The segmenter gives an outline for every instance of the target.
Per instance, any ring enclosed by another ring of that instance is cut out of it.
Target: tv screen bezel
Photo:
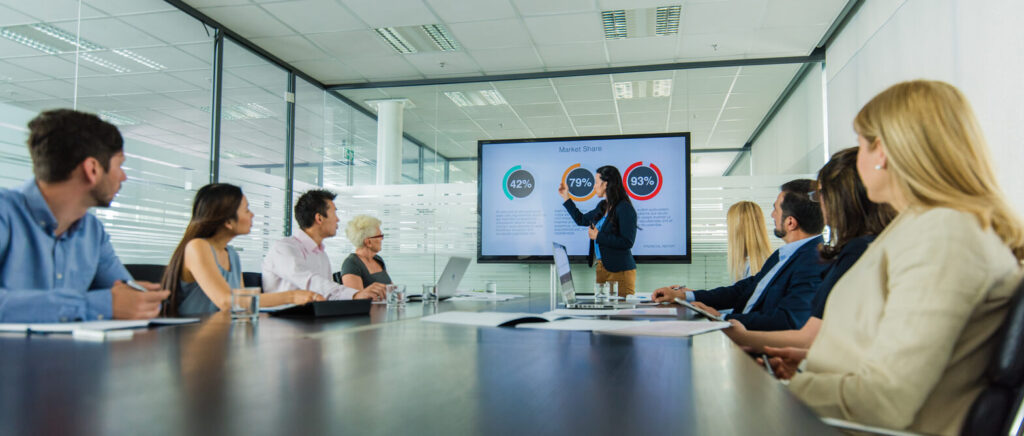
[[[605,140],[614,139],[653,138],[666,137],[685,137],[684,143],[685,173],[685,184],[687,191],[685,206],[686,251],[684,255],[634,255],[635,263],[658,264],[690,264],[692,260],[692,252],[691,203],[692,193],[691,160],[691,132],[670,132],[664,133],[563,137],[486,140],[477,140],[478,171],[477,178],[477,263],[548,264],[553,263],[553,255],[513,256],[500,256],[490,255],[486,256],[482,254],[482,183],[482,150],[485,145],[508,143],[526,143]],[[587,255],[569,255],[571,263],[586,263]]]

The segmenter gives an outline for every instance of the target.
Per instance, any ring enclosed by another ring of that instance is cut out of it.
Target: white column
[[[403,98],[366,101],[377,108],[378,126],[376,184],[400,184],[402,165],[402,148],[403,110],[408,100]]]

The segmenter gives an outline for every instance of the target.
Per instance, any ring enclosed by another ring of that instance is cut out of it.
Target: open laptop
[[[436,285],[439,300],[446,300],[456,295],[458,285],[461,281],[471,261],[469,258],[454,256],[449,259],[445,268],[441,274]],[[418,301],[422,299],[422,295],[416,294],[407,296],[410,301]]]
[[[553,255],[556,271],[561,288],[561,293],[567,309],[615,309],[614,305],[579,303],[576,299],[575,292],[569,260],[565,246],[557,243],[553,243]]]

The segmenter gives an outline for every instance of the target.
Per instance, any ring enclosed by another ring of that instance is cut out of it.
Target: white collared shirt
[[[262,278],[264,292],[278,292],[298,289],[311,291],[321,295],[330,300],[351,300],[357,291],[333,281],[330,261],[322,243],[318,245],[305,232],[300,230],[292,235],[274,242],[264,260],[262,266]]]

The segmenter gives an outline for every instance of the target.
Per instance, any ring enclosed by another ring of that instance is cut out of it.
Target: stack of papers
[[[662,316],[677,317],[677,312],[676,308],[668,307],[670,308],[645,308],[609,310],[595,309],[558,309],[544,313],[544,315],[573,317],[590,316]]]
[[[194,323],[199,322],[199,318],[156,318],[148,320],[114,320],[59,323],[0,323],[0,332],[25,332],[48,333],[72,333],[79,330],[100,331],[141,328],[153,325],[174,325]]]
[[[597,333],[606,334],[632,336],[687,337],[722,329],[730,327],[731,323],[725,322],[693,321],[663,321],[659,322],[653,322],[632,326],[620,329],[602,329]]]

